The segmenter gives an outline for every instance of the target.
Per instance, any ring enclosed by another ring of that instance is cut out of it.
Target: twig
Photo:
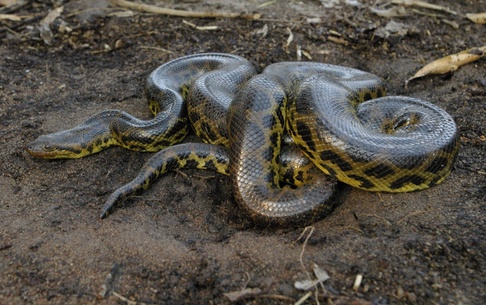
[[[446,12],[450,14],[457,15],[457,12],[454,11],[446,7],[429,3],[424,1],[416,0],[392,0],[391,3],[401,5],[410,6],[414,6],[428,9],[442,11]]]
[[[159,47],[147,46],[140,46],[137,48],[146,49],[151,49],[164,52],[164,53],[168,53],[173,54],[174,52],[170,50]]]
[[[188,11],[166,8],[140,3],[136,3],[124,0],[110,0],[110,3],[113,5],[122,7],[138,11],[150,13],[160,14],[174,16],[184,17],[201,18],[234,18],[255,19],[259,19],[261,15],[259,14],[244,14],[240,13],[220,12]]]
[[[256,298],[262,298],[272,299],[289,302],[294,303],[295,301],[295,299],[288,297],[284,295],[270,294],[260,294],[262,295],[257,295]]]
[[[311,295],[312,297],[312,291],[310,291],[308,292],[297,301],[294,305],[300,305],[304,303]]]
[[[296,241],[299,241],[304,235],[307,231],[310,231],[304,241],[303,244],[299,257],[299,261],[302,267],[306,273],[309,279],[310,279],[310,275],[309,274],[306,270],[305,266],[303,262],[303,257],[307,243],[314,231],[314,227],[312,226],[307,226],[309,227],[305,227],[303,231]]]
[[[192,23],[185,20],[182,20],[183,23],[195,29],[203,31],[212,30],[219,30],[219,27],[217,26],[197,26],[197,25]]]
[[[118,298],[122,301],[123,301],[130,305],[145,305],[145,303],[135,302],[137,301],[132,301],[121,295],[114,291],[111,293]]]

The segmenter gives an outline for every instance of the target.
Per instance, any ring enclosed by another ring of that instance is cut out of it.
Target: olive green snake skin
[[[441,183],[450,172],[459,151],[459,140],[457,128],[452,118],[443,110],[433,104],[409,97],[386,97],[382,80],[373,74],[350,68],[320,63],[304,62],[283,62],[270,65],[258,75],[251,63],[240,57],[228,54],[207,53],[187,56],[171,61],[154,70],[148,78],[146,92],[154,119],[140,120],[120,110],[108,110],[92,117],[82,124],[68,130],[41,136],[26,147],[31,156],[42,158],[77,158],[98,152],[110,146],[117,145],[137,151],[158,151],[145,165],[134,180],[114,192],[105,204],[101,217],[107,216],[123,198],[147,188],[160,174],[179,168],[195,168],[212,170],[229,176],[236,202],[256,224],[271,225],[302,225],[312,223],[330,212],[335,204],[336,179],[354,187],[370,191],[405,192],[424,189]],[[188,143],[175,145],[183,140],[191,126],[204,143]],[[293,141],[288,141],[287,133]]]

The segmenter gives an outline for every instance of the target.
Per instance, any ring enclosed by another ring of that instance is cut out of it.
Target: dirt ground
[[[306,296],[307,291],[295,289],[294,282],[314,278],[314,265],[327,272],[329,277],[303,304],[482,304],[486,298],[486,69],[484,58],[451,74],[412,81],[406,90],[403,82],[427,62],[464,49],[486,45],[485,25],[475,24],[463,17],[465,13],[485,11],[486,0],[432,1],[459,13],[407,7],[410,16],[399,18],[381,17],[369,11],[373,1],[329,1],[199,1],[158,1],[156,5],[198,11],[216,10],[263,14],[259,20],[183,18],[128,11],[101,1],[32,1],[10,13],[24,18],[19,21],[1,20],[0,71],[0,304],[231,304],[228,292],[243,292],[236,304],[291,304]],[[297,49],[302,49],[302,59],[344,65],[374,73],[387,80],[389,94],[410,96],[428,100],[449,112],[458,124],[463,145],[451,176],[442,184],[428,190],[403,194],[371,193],[343,186],[337,207],[331,215],[313,225],[313,229],[257,229],[241,214],[233,201],[227,177],[207,172],[188,170],[163,176],[146,194],[130,199],[105,221],[98,218],[103,203],[112,191],[132,179],[150,155],[114,148],[80,160],[33,160],[23,147],[40,135],[72,127],[99,111],[112,108],[122,109],[144,119],[150,117],[143,93],[145,77],[158,65],[184,55],[207,51],[234,53],[250,59],[259,69],[275,62],[297,60]],[[64,11],[51,25],[52,37],[39,31],[39,22],[50,10],[63,4]],[[360,286],[353,288],[356,279],[363,276]],[[212,30],[193,26],[216,26]]]

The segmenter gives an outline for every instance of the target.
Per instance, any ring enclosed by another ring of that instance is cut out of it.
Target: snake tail
[[[172,146],[160,151],[151,157],[145,164],[136,177],[130,182],[117,189],[105,202],[100,218],[105,218],[111,213],[124,198],[142,192],[155,182],[158,177],[163,174],[176,169],[198,169],[214,171],[221,174],[228,175],[229,165],[229,159],[227,151],[224,147],[214,145],[198,143],[185,143]]]

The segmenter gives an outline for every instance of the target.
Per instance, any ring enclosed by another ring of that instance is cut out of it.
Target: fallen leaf
[[[486,12],[482,13],[480,13],[472,14],[474,13],[466,14],[466,17],[475,23],[480,24],[485,24],[486,22]]]
[[[474,61],[478,60],[486,54],[486,45],[481,47],[473,48],[462,51],[458,53],[452,54],[434,61],[428,64],[418,71],[417,71],[415,75],[405,81],[405,87],[409,81],[429,75],[433,75],[444,74],[456,71],[459,67]]]
[[[309,280],[303,280],[297,281],[294,283],[294,287],[301,290],[308,290],[312,288],[318,284],[324,282],[330,278],[326,271],[325,271],[316,264],[314,264],[313,269],[314,274],[316,278],[315,280],[307,279]]]
[[[41,36],[44,42],[49,46],[52,42],[53,38],[53,34],[51,30],[50,25],[60,16],[63,11],[63,6],[61,6],[54,9],[47,14],[47,16],[42,19],[39,23],[40,36]]]

